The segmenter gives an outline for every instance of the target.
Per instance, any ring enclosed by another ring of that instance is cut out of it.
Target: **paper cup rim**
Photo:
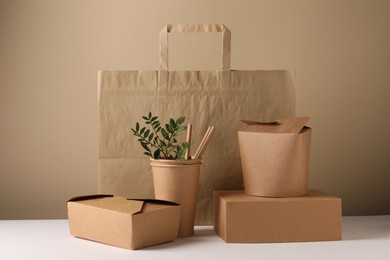
[[[179,160],[158,159],[156,159],[150,158],[150,164],[153,166],[168,166],[166,167],[175,166],[193,166],[202,164],[202,160],[200,159]]]

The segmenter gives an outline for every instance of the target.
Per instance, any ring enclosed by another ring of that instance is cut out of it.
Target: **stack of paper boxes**
[[[341,240],[341,199],[327,194],[318,190],[308,190],[308,180],[311,134],[311,128],[304,126],[310,118],[304,117],[283,119],[277,122],[269,122],[265,123],[245,121],[247,125],[239,131],[238,136],[239,140],[245,191],[214,191],[214,227],[217,234],[227,242],[247,243],[254,242],[293,242]]]

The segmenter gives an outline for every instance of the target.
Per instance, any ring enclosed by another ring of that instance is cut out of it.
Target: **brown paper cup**
[[[197,193],[198,191],[201,160],[197,159],[181,161],[177,160],[157,160],[151,159],[151,163],[153,175],[153,180],[156,199],[171,201],[181,204],[181,216],[179,228],[178,237],[188,237],[194,235],[194,224],[196,208]]]

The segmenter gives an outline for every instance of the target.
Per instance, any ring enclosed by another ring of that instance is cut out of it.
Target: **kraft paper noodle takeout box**
[[[341,240],[342,228],[341,199],[327,194],[318,190],[310,190],[306,196],[285,198],[276,198],[253,196],[248,195],[242,191],[214,191],[214,228],[216,232],[225,242],[232,243],[290,242],[299,242],[322,241]]]
[[[238,133],[241,160],[245,192],[250,195],[272,197],[287,197],[304,196],[308,190],[308,180],[311,138],[312,129],[304,125],[309,121],[309,117],[291,117],[268,123],[264,123],[249,121],[243,121],[246,125]]]
[[[67,203],[70,232],[74,236],[104,243],[128,249],[136,249],[163,243],[177,238],[180,219],[180,214],[181,206],[175,203],[158,200],[148,200],[128,199],[111,195],[89,195],[70,199]]]

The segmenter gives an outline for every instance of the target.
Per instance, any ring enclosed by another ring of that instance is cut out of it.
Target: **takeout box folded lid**
[[[239,132],[254,132],[275,134],[298,134],[305,128],[305,124],[311,119],[308,117],[291,117],[269,122],[262,122],[246,120],[240,120],[246,124]]]
[[[144,199],[126,198],[118,196],[111,195],[105,194],[100,194],[96,195],[92,195],[80,196],[69,199],[68,202],[77,202],[85,205],[94,207],[99,208],[103,208],[109,210],[127,214],[132,215],[143,212],[145,202],[148,206],[144,210],[151,211],[158,210],[168,205],[175,206],[179,206],[179,204],[173,202],[161,200],[153,199]]]

